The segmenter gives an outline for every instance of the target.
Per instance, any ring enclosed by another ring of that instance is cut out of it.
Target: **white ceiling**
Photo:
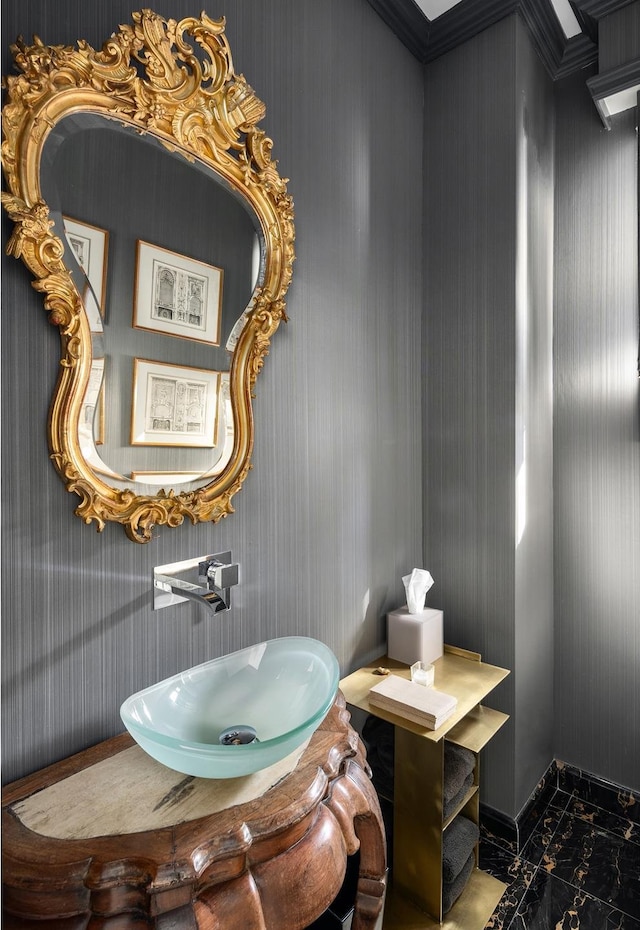
[[[564,33],[567,38],[581,34],[581,28],[568,0],[550,0],[553,6]],[[429,20],[433,20],[458,4],[462,0],[415,0],[418,6]]]

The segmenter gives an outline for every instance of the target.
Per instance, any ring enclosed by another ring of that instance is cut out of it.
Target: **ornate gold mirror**
[[[272,142],[258,126],[266,110],[242,75],[235,75],[223,21],[206,17],[167,20],[147,9],[135,14],[97,51],[81,40],[75,48],[18,42],[11,48],[20,75],[6,78],[7,102],[3,110],[2,162],[8,188],[1,201],[15,225],[6,252],[22,259],[35,277],[33,287],[42,292],[50,322],[59,327],[61,338],[60,372],[49,414],[49,455],[68,489],[82,498],[75,512],[102,531],[107,521],[120,522],[131,540],[147,543],[155,525],[219,520],[233,510],[230,499],[240,489],[249,468],[253,441],[252,391],[271,339],[284,314],[294,255],[293,204],[271,156]]]

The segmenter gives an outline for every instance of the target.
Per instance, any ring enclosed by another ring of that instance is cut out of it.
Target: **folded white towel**
[[[371,703],[404,717],[429,729],[436,729],[453,713],[457,706],[457,700],[454,696],[422,686],[395,675],[391,675],[370,689],[369,699]]]

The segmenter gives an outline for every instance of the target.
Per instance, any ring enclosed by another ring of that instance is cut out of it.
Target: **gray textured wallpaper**
[[[59,359],[58,332],[50,326],[23,264],[3,256],[2,349],[3,631],[3,778],[8,781],[122,730],[117,708],[129,693],[180,669],[268,637],[299,633],[319,637],[335,651],[344,674],[384,647],[386,610],[403,603],[402,574],[421,563],[421,427],[420,418],[422,70],[364,0],[276,0],[227,0],[206,10],[212,18],[225,13],[234,62],[268,106],[264,124],[295,203],[297,259],[287,307],[291,322],[279,329],[257,385],[254,468],[234,502],[236,512],[220,524],[161,530],[147,547],[128,542],[121,528],[110,524],[101,535],[74,516],[75,498],[67,493],[47,458],[46,419]],[[9,67],[8,44],[19,34],[38,34],[46,44],[71,43],[80,37],[100,46],[119,24],[130,20],[131,5],[121,0],[94,5],[78,0],[20,2],[3,0],[4,74]],[[232,612],[212,618],[195,605],[151,612],[151,572],[154,565],[229,548],[242,566]],[[164,1],[154,8],[167,17],[197,15],[201,9],[183,0]],[[5,239],[11,225],[3,218]]]
[[[425,221],[424,415],[425,561],[440,584],[431,597],[444,607],[446,636],[513,670],[492,700],[513,718],[484,753],[484,800],[510,816],[519,813],[553,756],[633,789],[640,789],[640,676],[640,401],[636,362],[638,339],[637,141],[633,112],[617,119],[610,134],[603,129],[585,85],[588,72],[552,87],[518,18],[512,16],[426,68],[425,180]]]
[[[180,669],[268,637],[297,633],[317,636],[336,652],[344,674],[384,648],[386,610],[404,602],[401,576],[424,559],[437,581],[428,604],[445,608],[445,638],[514,671],[489,702],[514,715],[483,755],[484,801],[515,816],[553,756],[640,790],[640,400],[636,364],[638,333],[637,143],[631,114],[604,131],[584,83],[588,72],[551,86],[520,20],[514,15],[424,69],[412,58],[364,0],[230,0],[206,12],[225,16],[235,63],[268,106],[264,125],[295,202],[297,259],[287,307],[291,322],[277,333],[257,385],[254,467],[234,504],[237,511],[220,524],[160,530],[149,546],[136,546],[114,525],[100,535],[74,517],[75,498],[66,493],[46,455],[47,408],[58,371],[59,341],[20,262],[2,258],[2,586],[3,778],[8,781],[122,730],[117,708],[127,694]],[[83,38],[98,47],[132,9],[121,0],[90,5],[80,0],[3,0],[3,74],[10,68],[8,45],[20,33],[55,45]],[[154,614],[151,610],[151,569],[155,565],[230,547],[242,568],[232,612],[212,619],[191,604]],[[162,0],[157,12],[176,18],[200,12],[184,0]],[[526,511],[517,493],[524,451],[527,464]],[[551,321],[553,325],[553,411],[551,407]]]
[[[556,238],[564,246],[557,267],[555,294],[555,519],[556,713],[555,744],[558,757],[621,784],[640,789],[640,380],[637,373],[638,335],[638,143],[634,110],[614,118],[611,132],[604,131],[575,77],[557,86],[557,132],[558,136]]]
[[[513,15],[426,68],[425,177],[439,180],[425,186],[425,217],[440,218],[425,224],[424,427],[425,503],[424,514],[425,560],[438,582],[432,600],[444,608],[447,640],[481,652],[486,661],[509,668],[513,673],[487,701],[513,718],[483,753],[483,801],[512,816],[519,811],[552,759],[553,699],[551,314],[553,223],[553,88],[519,18]],[[527,711],[534,700],[537,708],[534,722]]]

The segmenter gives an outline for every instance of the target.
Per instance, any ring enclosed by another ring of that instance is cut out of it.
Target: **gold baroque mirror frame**
[[[49,413],[49,454],[67,489],[81,498],[76,514],[102,531],[109,520],[121,523],[131,541],[149,542],[154,525],[178,526],[187,518],[193,522],[217,521],[232,511],[231,498],[241,487],[249,469],[253,442],[252,391],[274,332],[285,315],[285,297],[291,278],[294,250],[293,203],[271,157],[272,142],[258,126],[266,110],[242,75],[235,74],[223,19],[187,18],[177,22],[145,9],[132,15],[132,25],[121,25],[98,52],[82,40],[74,47],[44,45],[37,36],[29,47],[20,38],[11,49],[20,75],[6,78],[7,101],[3,111],[2,164],[8,188],[1,202],[15,225],[6,253],[21,259],[35,276],[33,287],[42,293],[50,322],[59,327],[61,339],[60,370]],[[231,359],[226,387],[231,421],[223,467],[199,472],[201,478],[180,491],[180,483],[143,495],[135,482],[111,480],[122,476],[98,466],[81,440],[83,419],[87,417],[87,396],[96,390],[96,317],[86,309],[88,289],[80,286],[65,262],[64,228],[61,232],[43,195],[41,177],[45,142],[64,118],[80,114],[96,115],[158,142],[175,158],[209,172],[250,209],[261,245],[260,268],[248,305],[243,307],[226,343]]]

